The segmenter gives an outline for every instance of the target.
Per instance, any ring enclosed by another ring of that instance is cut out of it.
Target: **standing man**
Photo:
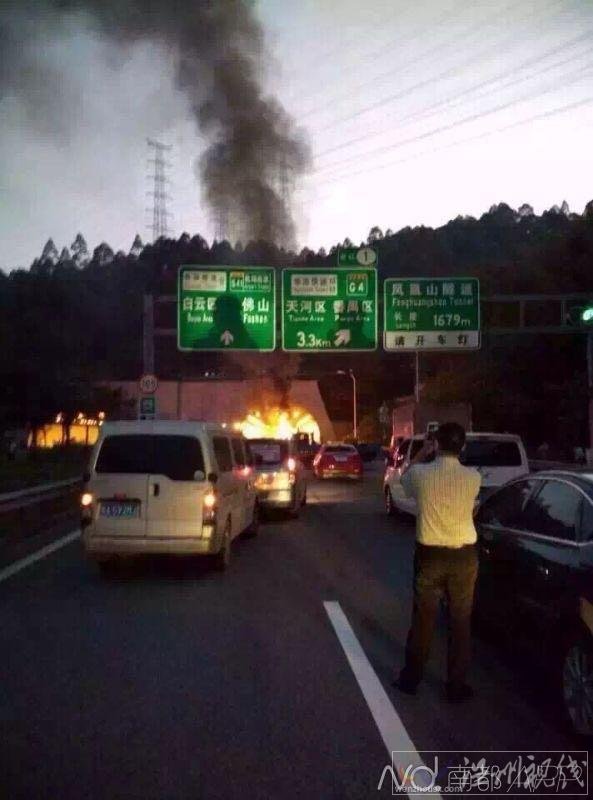
[[[395,684],[403,692],[414,695],[423,675],[441,599],[444,595],[448,599],[449,615],[447,697],[450,703],[462,703],[474,694],[466,681],[471,649],[471,619],[474,589],[478,569],[477,536],[472,514],[481,483],[479,472],[460,465],[459,456],[465,444],[465,429],[457,423],[444,423],[436,432],[436,442],[429,437],[400,480],[406,495],[416,498],[418,510],[416,528],[416,548],[414,560],[413,609],[411,627],[407,638],[405,666]],[[424,463],[433,453],[436,457],[432,463]]]

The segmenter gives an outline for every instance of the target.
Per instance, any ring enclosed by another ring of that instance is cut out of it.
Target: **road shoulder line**
[[[422,763],[417,750],[400,718],[362,648],[343,610],[338,601],[324,601],[323,605],[369,709],[387,750],[391,763],[395,753],[405,752],[411,756],[417,764]],[[421,796],[415,792],[408,792],[407,797]],[[431,798],[439,798],[441,794],[429,793]]]
[[[80,530],[76,530],[45,546],[39,550],[19,560],[0,570],[0,584],[22,570],[42,559],[59,549],[69,544],[79,538],[81,534]]]

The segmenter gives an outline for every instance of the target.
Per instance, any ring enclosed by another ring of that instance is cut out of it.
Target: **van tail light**
[[[92,508],[94,497],[92,493],[84,492],[81,496],[80,500],[81,508],[81,527],[86,527],[92,523]]]
[[[204,509],[209,510],[215,509],[217,505],[217,494],[213,491],[209,491],[204,495],[203,500]]]
[[[216,517],[218,501],[216,493],[212,490],[209,490],[203,497],[203,512],[202,517],[204,525],[211,525],[216,522]]]

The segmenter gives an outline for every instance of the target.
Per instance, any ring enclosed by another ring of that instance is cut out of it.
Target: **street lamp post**
[[[338,370],[336,374],[345,375],[349,375],[353,382],[353,435],[354,441],[357,441],[358,436],[357,415],[357,403],[356,382],[356,378],[351,368],[347,372],[343,370]]]

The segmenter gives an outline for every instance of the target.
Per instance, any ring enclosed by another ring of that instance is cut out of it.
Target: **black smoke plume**
[[[34,57],[35,45],[64,34],[64,30],[74,30],[77,22],[96,31],[100,36],[117,44],[122,50],[140,41],[150,41],[166,49],[176,60],[179,87],[187,96],[200,129],[209,144],[197,164],[206,199],[220,233],[243,240],[260,239],[288,246],[294,239],[291,199],[296,179],[308,170],[309,151],[304,138],[282,106],[263,92],[262,77],[266,65],[262,29],[249,0],[5,0],[0,4],[0,96],[12,92],[33,109],[46,133],[52,127],[51,115],[60,95],[59,77],[40,71]]]

